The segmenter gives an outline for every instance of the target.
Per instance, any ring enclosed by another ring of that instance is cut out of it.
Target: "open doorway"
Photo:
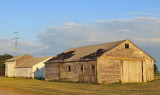
[[[141,62],[142,70],[142,83],[144,81],[143,72],[143,61]]]
[[[79,80],[80,82],[84,82],[84,65],[80,65],[80,69]]]

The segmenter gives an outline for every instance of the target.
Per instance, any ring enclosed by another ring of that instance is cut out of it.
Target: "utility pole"
[[[17,55],[17,43],[18,45],[17,40],[19,39],[18,36],[18,31],[14,32],[16,35],[15,39],[14,37],[15,41],[15,58]]]

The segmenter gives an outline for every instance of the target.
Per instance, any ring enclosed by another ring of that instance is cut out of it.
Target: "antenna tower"
[[[14,32],[16,35],[15,39],[14,37],[15,41],[15,58],[17,55],[17,43],[18,45],[17,40],[19,39],[18,36],[18,31]]]

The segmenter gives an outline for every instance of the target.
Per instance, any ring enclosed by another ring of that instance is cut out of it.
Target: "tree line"
[[[3,54],[5,55],[0,55],[0,76],[4,76],[5,74],[5,64],[4,64],[7,59],[13,58],[13,56],[9,54]]]

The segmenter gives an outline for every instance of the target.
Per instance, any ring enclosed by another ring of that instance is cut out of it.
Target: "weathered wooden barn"
[[[154,69],[153,65],[155,60],[145,52],[139,48],[133,43],[129,40],[121,40],[123,41],[119,41],[108,43],[100,44],[87,46],[76,48],[70,49],[45,62],[45,80],[50,80],[71,81],[79,82],[98,83],[104,83],[104,82],[108,83],[121,82],[125,83],[136,82],[145,82],[149,81],[154,80]]]
[[[43,78],[43,79],[45,78],[44,67],[46,65],[43,63],[51,58],[53,57],[31,57],[33,56],[26,54],[28,55],[18,56],[10,59],[5,62],[5,76],[10,77],[18,77],[33,78]]]

